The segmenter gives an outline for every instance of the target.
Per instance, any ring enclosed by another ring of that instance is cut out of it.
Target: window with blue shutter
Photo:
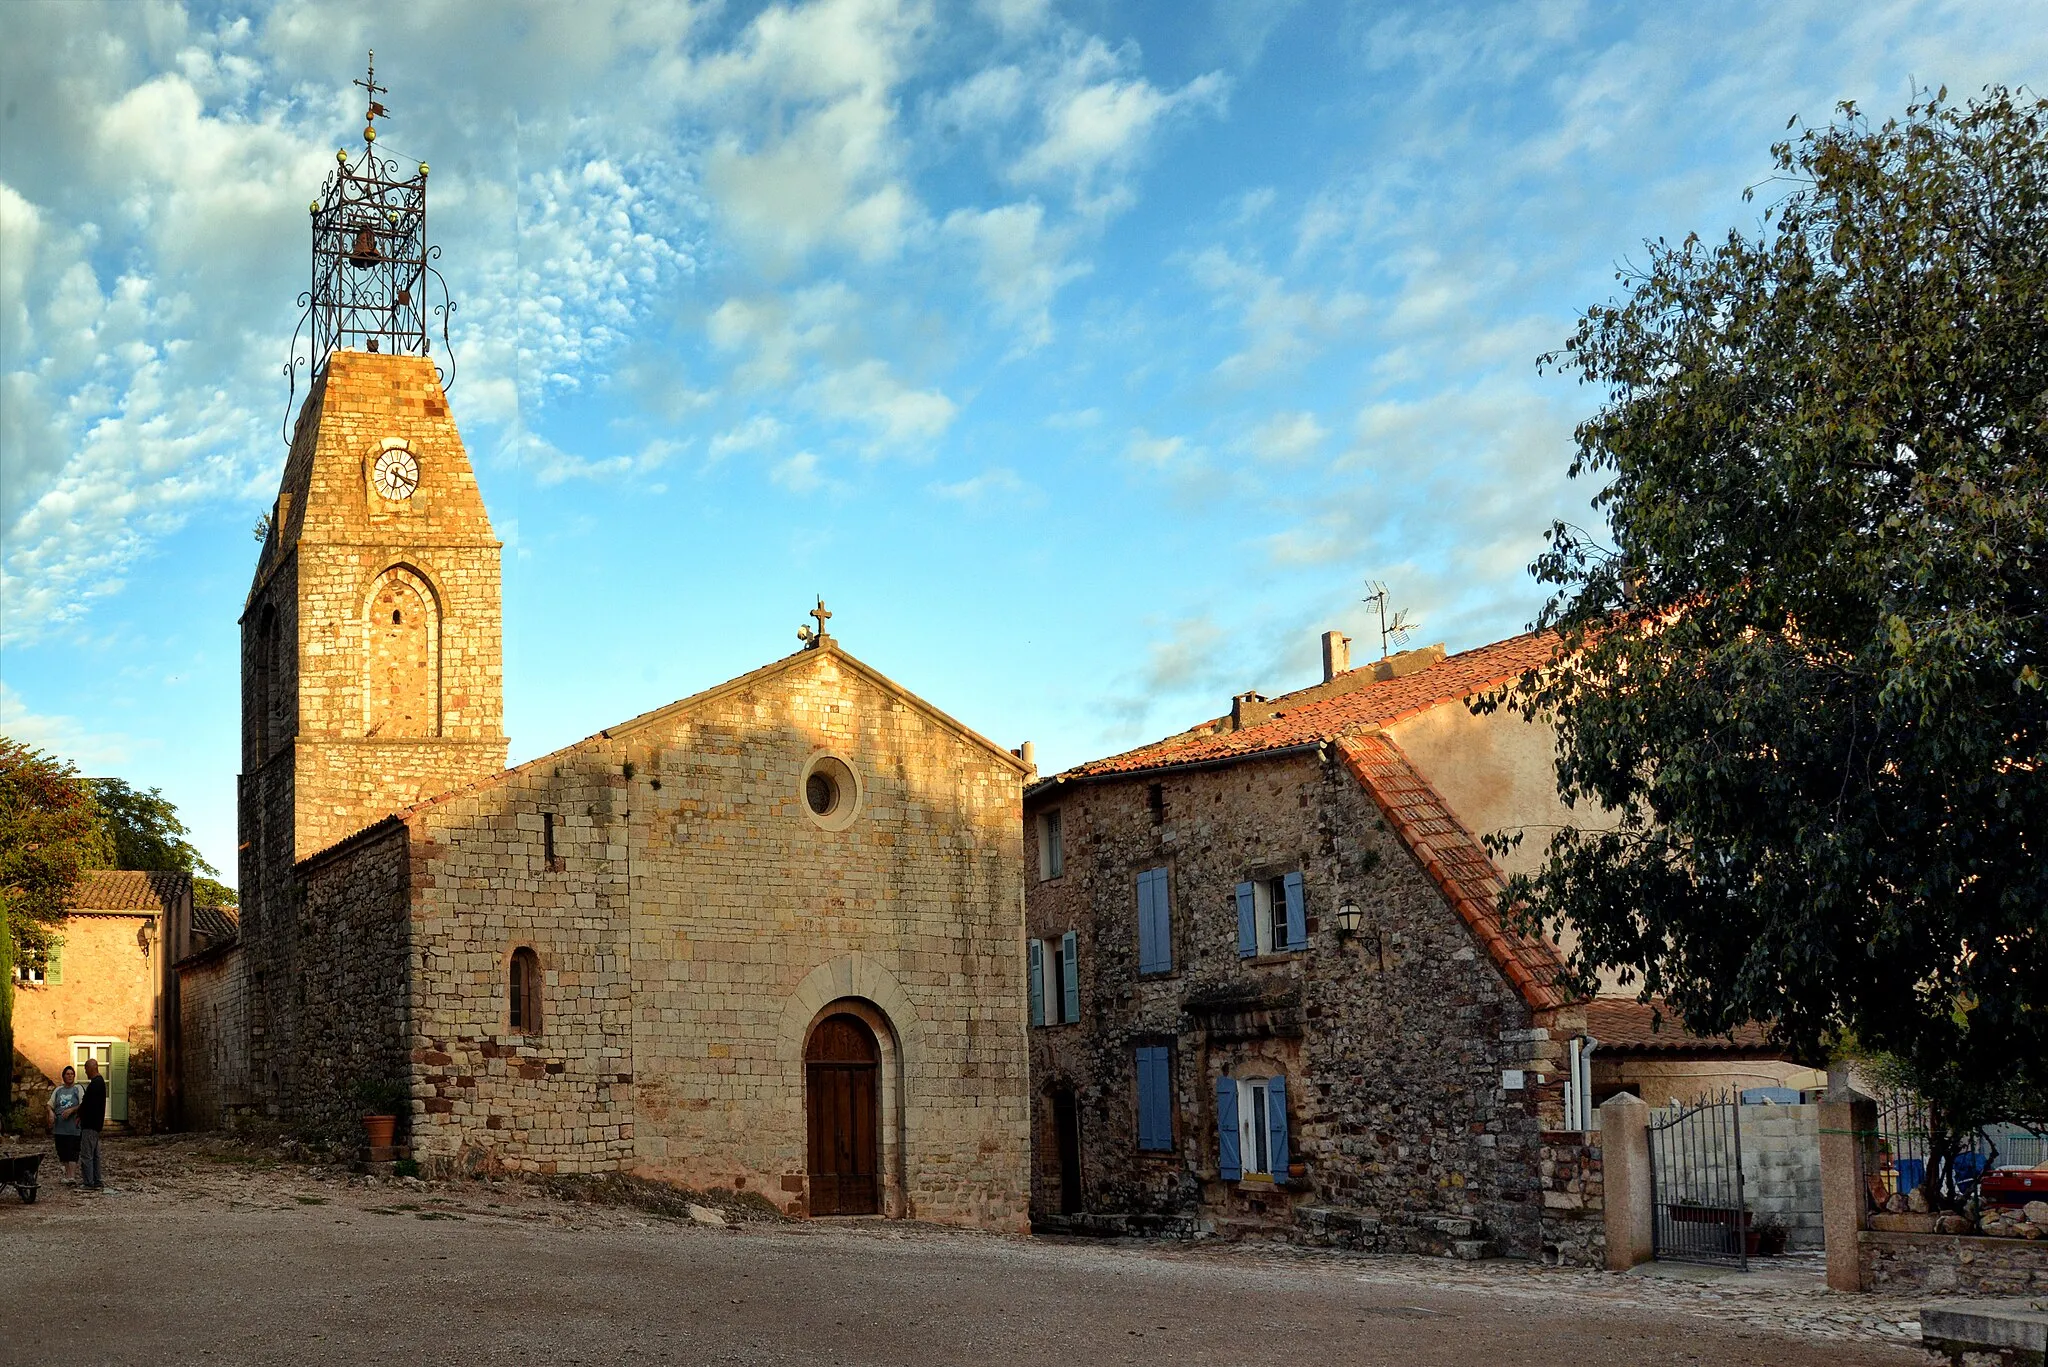
[[[1239,1137],[1238,1084],[1234,1079],[1223,1077],[1218,1079],[1216,1086],[1216,1101],[1219,1155],[1219,1177],[1226,1181],[1239,1181],[1242,1176]]]
[[[1236,898],[1238,921],[1238,950],[1240,957],[1255,957],[1259,952],[1256,900],[1254,885],[1250,882],[1242,882],[1236,886]]]
[[[1144,974],[1169,972],[1172,967],[1171,929],[1168,870],[1160,868],[1140,872],[1137,879],[1139,947],[1139,972]]]
[[[1063,1009],[1061,1017],[1062,1022],[1071,1023],[1078,1021],[1080,1013],[1080,992],[1078,979],[1077,950],[1077,932],[1070,930],[1062,936],[1060,953]]]
[[[1307,946],[1305,903],[1303,876],[1299,871],[1286,873],[1284,880],[1284,922],[1286,933],[1286,949],[1301,949]]]
[[[1276,1076],[1266,1081],[1270,1168],[1273,1182],[1277,1185],[1286,1185],[1290,1160],[1285,1083],[1282,1077]]]
[[[1044,999],[1043,947],[1036,938],[1027,942],[1029,1017],[1031,1026],[1041,1026],[1045,1025]]]
[[[1136,1051],[1138,1098],[1138,1145],[1141,1151],[1166,1152],[1173,1150],[1172,1108],[1172,1082],[1170,1049],[1165,1046],[1141,1046]]]

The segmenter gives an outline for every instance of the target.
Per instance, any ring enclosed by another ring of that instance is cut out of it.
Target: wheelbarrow
[[[23,1203],[32,1203],[36,1200],[38,1185],[38,1170],[44,1155],[39,1153],[10,1156],[0,1156],[0,1186],[13,1185]]]

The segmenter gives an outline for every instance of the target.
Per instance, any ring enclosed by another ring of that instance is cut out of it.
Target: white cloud
[[[1275,413],[1247,434],[1241,444],[1242,449],[1257,459],[1285,463],[1300,461],[1315,451],[1328,434],[1312,413],[1301,411]]]
[[[755,414],[733,428],[719,434],[712,439],[709,449],[709,459],[716,463],[735,453],[745,453],[772,447],[778,443],[786,430],[780,421],[768,414]]]
[[[850,367],[832,370],[823,375],[810,390],[819,412],[834,419],[861,423],[873,428],[882,440],[897,443],[926,442],[944,433],[958,411],[956,405],[939,390],[914,390],[898,379],[884,362],[871,359]]]
[[[940,498],[972,506],[980,506],[990,502],[1038,503],[1037,491],[1020,479],[1014,471],[1006,467],[992,467],[967,480],[949,483],[934,483],[927,486],[928,492]]]
[[[1303,363],[1346,334],[1368,311],[1364,296],[1341,289],[1320,295],[1310,290],[1288,290],[1282,278],[1237,260],[1221,248],[1212,247],[1197,254],[1189,264],[1196,282],[1211,292],[1218,304],[1236,310],[1245,345],[1216,365],[1216,374],[1233,383],[1249,383]]]
[[[795,494],[808,494],[824,486],[827,482],[821,471],[818,457],[812,452],[805,450],[796,453],[776,464],[771,474],[772,481]]]
[[[1189,449],[1186,439],[1180,436],[1155,437],[1143,429],[1134,429],[1127,443],[1124,453],[1127,459],[1141,466],[1162,470],[1175,466]]]
[[[0,733],[18,742],[79,766],[84,772],[106,771],[129,763],[136,742],[126,734],[97,732],[70,716],[32,712],[19,692],[0,680]]]
[[[1061,286],[1090,272],[1089,265],[1066,260],[1068,234],[1046,228],[1044,208],[1034,200],[983,211],[957,210],[945,222],[946,231],[973,243],[979,258],[979,283],[1003,323],[1017,330],[1019,352],[1044,345],[1053,338],[1050,305]]]
[[[1040,139],[1015,162],[1010,173],[1018,181],[1056,186],[1069,192],[1076,206],[1099,218],[1128,207],[1136,198],[1127,181],[1157,131],[1172,118],[1202,111],[1219,112],[1225,104],[1229,82],[1219,71],[1198,76],[1176,90],[1162,90],[1143,77],[1124,74],[1129,61],[1096,38],[1089,38],[1071,53],[1042,98]]]

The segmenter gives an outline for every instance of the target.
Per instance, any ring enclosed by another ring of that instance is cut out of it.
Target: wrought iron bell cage
[[[437,373],[444,390],[452,386],[454,366],[447,330],[455,307],[436,264],[442,252],[426,241],[426,194],[429,166],[422,161],[410,175],[403,173],[397,159],[377,153],[375,119],[386,116],[372,66],[364,86],[370,95],[361,153],[336,152],[336,165],[309,208],[312,228],[311,283],[298,300],[302,313],[285,369],[295,398],[301,367],[317,380],[334,350],[348,349],[403,355],[436,356],[430,332],[439,332]],[[290,440],[288,407],[286,441]]]

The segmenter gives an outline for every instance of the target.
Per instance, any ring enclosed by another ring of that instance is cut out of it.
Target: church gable
[[[884,1093],[915,1082],[916,1132],[890,1130],[879,1141],[893,1166],[873,1174],[874,1199],[889,1212],[1002,1223],[1021,1217],[1025,1070],[1019,994],[1022,762],[834,648],[809,650],[409,811],[415,962],[422,977],[415,1049],[434,1093],[415,1143],[427,1156],[485,1149],[507,1166],[567,1172],[622,1167],[699,1186],[744,1184],[795,1210],[813,1208],[804,1125],[806,1049],[814,1017],[851,1012],[874,1039]]]

